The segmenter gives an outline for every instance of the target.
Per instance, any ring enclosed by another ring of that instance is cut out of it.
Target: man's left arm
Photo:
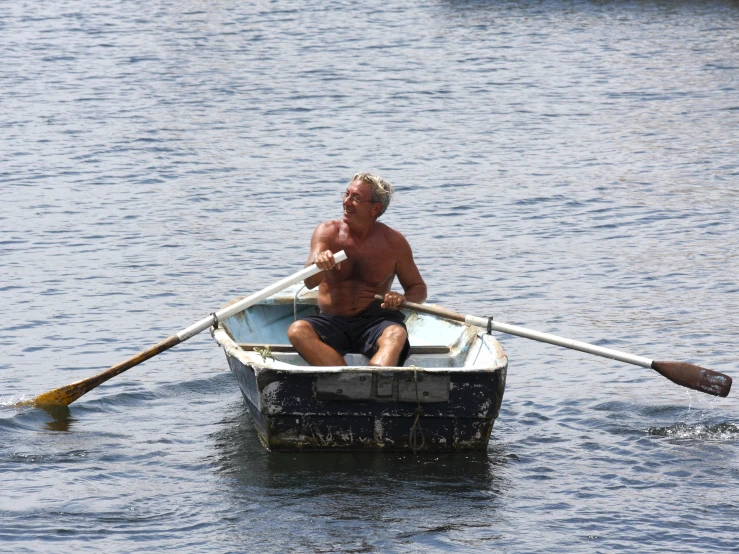
[[[399,304],[405,300],[416,303],[423,303],[427,297],[427,287],[414,261],[412,251],[410,246],[404,237],[400,236],[400,254],[396,266],[396,274],[404,292],[403,296],[393,291],[386,293],[384,302],[382,307],[391,309],[397,308]]]
[[[427,297],[427,288],[412,257],[404,264],[405,268],[401,270],[399,263],[397,275],[400,283],[403,288],[405,299],[411,302],[418,303],[423,303]]]

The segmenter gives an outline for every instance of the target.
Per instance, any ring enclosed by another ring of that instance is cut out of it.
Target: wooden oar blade
[[[29,402],[35,405],[58,405],[67,406],[102,383],[119,374],[180,343],[180,339],[175,334],[166,339],[120,363],[119,363],[96,375],[39,395]]]
[[[725,397],[729,394],[732,383],[732,378],[728,375],[698,366],[682,362],[658,361],[652,361],[652,368],[663,376],[677,384],[688,388],[716,396]]]
[[[86,379],[81,381],[70,384],[36,396],[30,403],[39,406],[67,406],[97,386],[98,382],[91,379]]]

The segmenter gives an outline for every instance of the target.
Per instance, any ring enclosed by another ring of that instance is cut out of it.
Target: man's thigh
[[[358,351],[368,358],[372,358],[376,353],[378,349],[378,342],[384,331],[389,328],[396,326],[405,331],[406,336],[404,345],[400,355],[399,365],[403,365],[409,353],[410,347],[409,341],[407,337],[407,329],[402,321],[397,321],[392,319],[378,318],[377,320],[367,324],[363,329],[353,337],[353,351]]]
[[[343,356],[351,350],[351,344],[348,326],[342,320],[335,316],[321,314],[317,316],[309,316],[301,319],[311,325],[318,335],[321,340],[336,350],[339,354]]]

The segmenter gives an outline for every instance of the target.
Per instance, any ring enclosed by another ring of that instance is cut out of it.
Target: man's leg
[[[392,367],[398,365],[399,359],[405,345],[407,337],[407,333],[403,327],[399,325],[394,324],[385,328],[377,342],[378,347],[377,351],[368,364],[374,366]]]
[[[323,342],[311,324],[303,320],[299,320],[292,323],[288,330],[288,337],[291,343],[302,357],[312,366],[342,366],[346,365],[346,361],[334,348]]]

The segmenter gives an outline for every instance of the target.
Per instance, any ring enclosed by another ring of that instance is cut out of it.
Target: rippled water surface
[[[397,198],[383,219],[408,237],[435,304],[658,359],[687,361],[736,376],[739,323],[739,3],[731,1],[313,2],[41,1],[0,6],[0,328],[0,470],[2,474],[0,541],[11,551],[368,552],[686,552],[733,551],[739,543],[739,392],[720,400],[678,387],[652,371],[505,335],[498,336],[510,359],[507,393],[487,453],[478,455],[268,454],[260,444],[223,355],[206,332],[95,389],[68,408],[48,412],[12,403],[98,372],[204,317],[235,296],[258,290],[302,268],[313,227],[341,212],[337,194],[357,169],[375,170],[396,185]]]

